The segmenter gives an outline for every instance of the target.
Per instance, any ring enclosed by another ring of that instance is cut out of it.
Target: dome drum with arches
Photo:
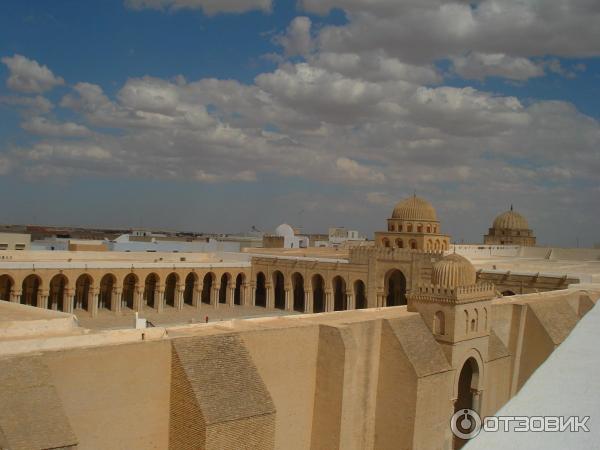
[[[449,237],[441,233],[441,228],[434,207],[426,200],[414,195],[397,203],[393,210],[391,217],[387,220],[389,228],[385,231],[375,233],[376,244],[381,247],[415,249],[436,252],[446,251],[449,247]]]

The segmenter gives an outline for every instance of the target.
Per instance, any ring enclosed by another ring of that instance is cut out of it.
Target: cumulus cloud
[[[60,123],[51,121],[43,117],[33,117],[21,124],[23,129],[33,134],[40,135],[58,137],[83,137],[88,136],[92,133],[87,127],[71,122],[66,122]]]
[[[600,171],[600,124],[568,102],[517,98],[488,91],[484,88],[444,86],[444,74],[435,65],[440,58],[449,61],[454,75],[479,80],[494,76],[522,82],[551,72],[566,76],[585,69],[560,62],[555,56],[595,54],[597,27],[588,26],[599,12],[592,2],[560,2],[564,11],[559,22],[555,4],[533,6],[526,2],[450,2],[439,0],[346,0],[303,0],[303,7],[320,14],[335,6],[346,10],[348,21],[345,25],[320,27],[304,16],[293,20],[277,39],[283,49],[278,67],[258,75],[251,84],[213,78],[187,80],[180,76],[169,80],[149,76],[128,79],[113,95],[84,80],[74,85],[59,103],[73,114],[66,123],[39,113],[23,119],[23,127],[38,140],[5,153],[0,165],[27,176],[64,178],[86,174],[190,180],[201,183],[252,182],[270,177],[291,178],[341,185],[343,194],[323,198],[341,214],[357,215],[357,211],[379,219],[395,201],[414,189],[438,205],[461,232],[486,229],[488,222],[464,223],[463,213],[477,207],[485,219],[517,199],[529,208],[532,222],[550,223],[555,204],[580,204],[591,223],[596,220],[582,202],[594,197]],[[22,107],[31,102],[48,113],[53,106],[41,96],[0,98],[1,103]],[[168,8],[205,6],[208,2],[134,1],[131,6]],[[314,204],[313,198],[306,198],[297,204]],[[341,201],[350,195],[362,201]]]
[[[27,115],[35,115],[47,113],[53,109],[53,104],[46,98],[38,95],[34,97],[26,96],[17,96],[13,95],[11,96],[0,96],[0,105],[14,106],[18,108]]]
[[[222,13],[241,13],[254,10],[270,11],[272,7],[272,0],[125,0],[125,5],[129,8],[136,10],[145,9],[171,10],[186,9],[202,9],[205,14],[212,15]]]
[[[485,54],[502,54],[514,57],[526,57],[553,55],[563,57],[589,57],[600,55],[600,29],[597,25],[600,20],[600,9],[597,2],[586,0],[559,0],[541,3],[535,2],[483,0],[476,2],[435,0],[409,1],[379,0],[371,1],[349,0],[302,0],[304,10],[322,14],[334,8],[340,8],[348,14],[350,22],[344,25],[324,27],[318,38],[320,48],[324,51],[337,52],[360,52],[375,48],[382,49],[389,55],[410,63],[426,63],[434,60],[460,56],[470,52]]]
[[[18,54],[11,57],[4,57],[0,60],[8,67],[10,73],[6,83],[8,87],[12,90],[24,93],[43,93],[57,86],[64,84],[64,80],[60,77],[55,76],[51,70],[35,61]]]
[[[275,42],[282,46],[284,49],[286,56],[307,55],[311,50],[313,46],[311,35],[311,22],[310,18],[302,16],[294,18],[283,35],[276,37]]]
[[[526,58],[520,57],[513,57],[503,54],[485,54],[476,52],[466,55],[453,58],[453,67],[456,73],[464,78],[482,80],[487,77],[493,76],[522,81],[527,79],[544,75],[544,69],[542,64],[537,64]]]

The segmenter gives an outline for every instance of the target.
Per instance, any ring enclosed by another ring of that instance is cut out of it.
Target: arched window
[[[433,327],[434,331],[434,334],[440,335],[444,335],[445,333],[445,317],[443,312],[441,311],[437,311],[434,316],[434,323]]]
[[[403,226],[404,225],[400,224],[398,226],[398,231],[401,232],[403,231]]]
[[[469,315],[467,310],[464,310],[465,328],[465,334],[468,334],[469,332]]]
[[[411,223],[410,222],[407,226],[407,232],[412,232],[413,230],[413,224]]]
[[[393,231],[391,232],[395,231],[395,226],[392,222],[390,225],[389,223],[389,231]]]
[[[402,239],[396,239],[396,247],[401,248],[403,248],[403,243]]]
[[[431,233],[431,226],[429,225],[427,225],[426,230],[427,233]]]
[[[418,224],[417,227],[417,232],[422,233],[423,231],[423,226],[422,224]]]
[[[413,239],[411,239],[410,242],[410,248],[413,249],[417,249],[417,241]]]
[[[383,238],[382,243],[384,247],[390,247],[390,243],[389,239],[385,238]]]

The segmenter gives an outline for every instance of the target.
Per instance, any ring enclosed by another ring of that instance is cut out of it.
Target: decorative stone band
[[[405,258],[412,254],[423,254],[443,256],[444,252],[443,250],[428,250],[404,248],[380,247],[356,247],[350,249],[350,261],[354,263],[367,263],[371,258],[386,259],[390,259],[395,260]]]
[[[447,288],[434,285],[422,285],[410,291],[408,295],[409,300],[413,301],[439,303],[452,303],[457,304],[470,303],[479,301],[488,300],[496,296],[495,290],[493,284],[487,282],[483,282],[468,286],[461,286],[454,288]]]

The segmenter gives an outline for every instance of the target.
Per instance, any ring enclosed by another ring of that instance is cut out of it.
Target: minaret
[[[420,286],[407,294],[408,303],[407,310],[415,312],[419,312],[436,339],[442,346],[450,362],[455,360],[456,353],[462,353],[461,349],[475,345],[481,348],[481,353],[486,355],[491,325],[491,300],[496,296],[492,283],[476,283],[476,272],[472,264],[465,258],[453,252],[434,264],[431,284]]]

